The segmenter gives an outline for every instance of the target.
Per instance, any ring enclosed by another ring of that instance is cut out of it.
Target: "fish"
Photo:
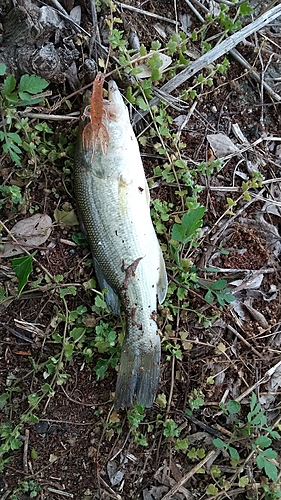
[[[164,303],[167,290],[167,277],[164,259],[152,222],[150,212],[150,195],[137,140],[130,122],[128,110],[115,81],[111,80],[108,84],[108,99],[103,99],[101,94],[92,99],[90,108],[82,117],[76,145],[74,168],[74,187],[79,216],[91,248],[96,276],[101,289],[107,289],[106,301],[114,312],[119,312],[121,306],[126,319],[126,327],[117,379],[114,406],[115,410],[129,408],[136,402],[147,408],[152,407],[157,391],[160,372],[161,348],[161,339],[157,324],[157,303]],[[98,74],[94,82],[94,96],[95,88],[104,79]]]

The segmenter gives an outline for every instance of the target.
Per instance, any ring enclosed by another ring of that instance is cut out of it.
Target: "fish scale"
[[[79,215],[88,237],[94,259],[96,274],[101,288],[109,288],[111,296],[118,296],[126,317],[126,333],[122,349],[115,396],[115,409],[132,406],[135,395],[138,403],[149,408],[153,403],[158,384],[161,350],[156,320],[157,298],[162,303],[166,295],[167,279],[162,253],[151,220],[149,206],[149,192],[144,172],[137,141],[130,123],[128,111],[115,82],[111,81],[109,85],[109,100],[104,103],[106,110],[106,124],[108,135],[108,147],[105,155],[100,146],[95,151],[83,149],[82,133],[85,122],[81,123],[75,155],[74,184]]]

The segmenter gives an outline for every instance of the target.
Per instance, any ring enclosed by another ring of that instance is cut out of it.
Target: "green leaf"
[[[154,53],[153,55],[149,57],[147,62],[150,67],[156,69],[160,69],[163,64],[163,61],[158,53]]]
[[[4,83],[2,94],[4,96],[6,96],[12,93],[16,86],[16,81],[13,75],[10,75],[5,78]]]
[[[31,459],[34,460],[38,458],[38,454],[36,450],[35,449],[31,449],[30,456],[31,454]]]
[[[30,94],[27,92],[20,92],[19,90],[18,94],[20,98],[22,101],[27,100],[31,99],[30,98]]]
[[[54,212],[54,217],[57,223],[60,224],[67,226],[74,226],[79,225],[79,223],[76,214],[73,210],[59,210],[57,207]]]
[[[38,98],[33,98],[31,95],[30,98],[23,101],[21,101],[15,104],[19,107],[24,107],[29,105],[33,105],[32,106],[40,103],[44,100],[43,99],[42,97]]]
[[[32,266],[33,257],[35,256],[36,252],[33,253],[33,254],[17,258],[11,260],[12,265],[12,269],[13,269],[18,279],[18,296],[20,296],[23,289],[27,283],[28,281],[29,276],[32,271],[33,267]]]
[[[137,100],[137,104],[140,109],[147,111],[149,111],[149,107],[147,103],[146,103],[142,97],[138,97]]]
[[[147,54],[147,52],[146,47],[142,44],[141,43],[140,50],[140,56],[143,57]]]
[[[79,339],[81,339],[83,334],[84,334],[85,330],[85,328],[83,327],[75,327],[70,331],[70,335],[76,342]]]
[[[11,152],[15,152],[19,154],[21,154],[21,150],[20,149],[17,145],[12,142],[7,142],[7,143],[3,145],[3,151],[8,152],[10,155],[11,157]]]
[[[13,449],[13,451],[18,449],[22,446],[22,442],[21,440],[16,438],[12,438],[11,440],[10,447],[12,451]]]
[[[233,416],[235,414],[240,412],[241,408],[241,406],[239,402],[232,400],[228,402],[226,406],[227,406],[228,411],[231,416]]]
[[[217,487],[213,484],[209,484],[206,490],[207,495],[209,496],[213,496],[217,495],[218,491],[219,491]]]
[[[201,227],[203,222],[202,219],[206,209],[204,206],[200,206],[194,210],[190,209],[182,218],[182,224],[174,224],[172,229],[172,233],[171,235],[174,240],[182,243],[186,243],[192,239],[192,237],[198,228],[199,229]]]
[[[187,168],[187,164],[185,160],[179,159],[175,161],[174,164],[176,166],[180,168],[186,169]]]
[[[74,350],[74,345],[72,344],[65,344],[64,349],[64,354],[67,361],[69,361],[73,358],[72,357]]]
[[[176,441],[174,446],[175,450],[180,450],[184,452],[186,452],[188,448],[189,444],[188,440],[187,438],[181,439],[178,438]]]
[[[18,144],[22,144],[22,140],[18,133],[10,132],[8,132],[7,135],[7,137],[11,139],[13,141]]]
[[[30,414],[29,416],[29,420],[31,423],[35,423],[34,424],[39,422],[39,418],[34,414]]]
[[[255,393],[253,391],[250,404],[250,409],[252,413],[257,403],[257,397]]]
[[[53,393],[53,390],[50,384],[46,383],[41,387],[41,388],[43,392]]]
[[[38,395],[35,393],[30,393],[28,397],[28,401],[30,406],[33,407],[37,406],[38,403],[40,399]]]
[[[191,236],[197,229],[201,227],[203,222],[202,219],[205,213],[206,209],[204,206],[200,206],[194,210],[190,210],[184,215],[182,219],[182,223],[185,228],[188,232],[189,236]]]
[[[276,466],[271,462],[267,460],[265,460],[264,465],[264,469],[267,476],[270,480],[276,482],[278,477],[278,470]]]
[[[27,92],[30,94],[36,94],[41,92],[49,85],[47,81],[36,75],[23,75],[20,80],[19,88],[19,92]]]
[[[77,292],[76,289],[76,287],[72,285],[71,285],[66,288],[62,288],[60,291],[60,298],[64,298],[67,294],[75,296]]]
[[[21,160],[17,153],[13,152],[15,151],[10,150],[9,153],[12,160],[14,162],[20,167],[22,166]]]
[[[266,436],[259,436],[255,441],[255,445],[260,446],[262,448],[266,448],[270,446],[273,440]]]
[[[259,469],[262,469],[264,466],[265,460],[262,453],[258,455],[257,454],[256,461],[257,465]]]
[[[267,449],[262,452],[264,457],[271,458],[271,459],[275,459],[277,456],[277,452],[271,448]]]
[[[270,480],[275,481],[277,480],[278,476],[278,472],[277,468],[273,463],[266,459],[269,458],[275,459],[277,457],[277,453],[272,449],[270,448],[266,450],[265,450],[259,454],[256,458],[256,462],[259,469],[264,469],[266,474]]]
[[[239,461],[240,457],[239,458],[239,454],[235,448],[231,446],[228,447],[228,448],[230,456],[235,460]]]
[[[246,476],[241,476],[239,479],[239,484],[238,482],[239,487],[242,487],[243,488],[249,484],[249,478]]]
[[[168,44],[167,42],[166,48],[168,51],[170,55],[174,54],[174,52],[176,52],[178,46],[178,42],[177,41],[169,40]]]
[[[9,394],[5,393],[4,393],[0,395],[0,409],[4,408],[8,399],[9,399]]]
[[[109,360],[108,360],[100,358],[99,359],[95,366],[94,365],[94,370],[96,374],[97,380],[98,381],[101,379],[105,378],[108,372],[109,362]]]
[[[215,438],[213,441],[213,443],[215,447],[221,449],[219,448],[224,448],[226,447],[226,443],[222,440],[219,438]]]
[[[171,236],[173,240],[177,241],[182,243],[184,241],[185,231],[184,227],[180,224],[174,224],[172,228]]]
[[[223,293],[223,300],[228,303],[230,304],[232,302],[236,300],[234,296],[234,295],[227,291],[229,290],[227,287]],[[222,305],[224,305],[223,303]]]
[[[1,76],[5,75],[7,68],[5,64],[1,63],[0,64],[0,76]]]
[[[126,97],[131,104],[135,104],[136,100],[136,99],[133,95],[132,91],[132,87],[130,85],[127,89],[126,93]]]
[[[262,426],[266,425],[267,421],[266,417],[262,411],[260,414],[259,412],[253,420],[251,420],[251,425],[258,425],[262,427]]]
[[[248,15],[252,13],[253,11],[252,7],[249,6],[248,2],[245,2],[241,4],[239,8],[239,15]]]
[[[214,300],[214,296],[211,290],[208,290],[208,291],[205,296],[205,300],[211,304],[212,304]]]
[[[276,431],[271,429],[270,427],[269,429],[267,429],[271,437],[276,440],[281,438],[280,434]]]
[[[226,286],[227,282],[225,279],[219,279],[215,281],[210,287],[213,291],[219,291],[223,289]]]
[[[161,43],[157,40],[153,41],[151,44],[151,48],[152,50],[156,50],[156,51],[160,49],[161,47]]]

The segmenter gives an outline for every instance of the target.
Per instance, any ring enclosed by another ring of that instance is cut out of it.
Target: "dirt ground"
[[[207,208],[199,244],[188,255],[188,259],[198,270],[200,287],[191,290],[184,305],[176,296],[173,309],[164,303],[159,313],[159,328],[174,348],[174,355],[163,348],[158,395],[167,397],[164,405],[159,398],[151,409],[147,409],[138,430],[147,440],[147,446],[138,445],[125,411],[113,412],[113,401],[117,372],[113,365],[106,376],[98,381],[93,367],[98,359],[98,352],[89,363],[81,352],[64,362],[65,379],[56,385],[54,394],[41,398],[34,411],[39,421],[22,423],[19,431],[24,445],[9,453],[11,458],[0,475],[0,500],[31,498],[32,481],[41,487],[36,498],[47,500],[141,499],[148,500],[223,498],[275,500],[279,496],[267,495],[263,486],[272,483],[255,463],[251,447],[235,442],[241,454],[239,465],[230,462],[228,452],[214,447],[213,438],[228,441],[233,432],[232,421],[222,413],[220,404],[232,400],[241,401],[241,420],[246,421],[252,392],[257,392],[270,427],[280,429],[280,371],[269,373],[280,361],[280,209],[281,129],[280,104],[251,76],[254,70],[281,96],[281,17],[236,47],[252,68],[248,72],[232,55],[228,55],[230,66],[226,74],[215,75],[211,88],[202,87],[186,126],[179,128],[179,116],[189,114],[192,102],[185,112],[169,106],[173,130],[186,145],[183,156],[190,168],[219,157],[217,148],[222,147],[223,168],[208,175],[198,172],[197,182],[202,188],[198,199]],[[90,2],[65,0],[60,2],[68,14],[76,7],[81,6],[81,19],[74,18],[86,32],[80,32],[57,13],[64,25],[47,24],[36,41],[26,45],[25,62],[19,71],[18,42],[9,65],[17,77],[35,67],[34,55],[39,47],[52,43],[61,56],[60,68],[42,63],[42,75],[50,84],[49,109],[39,106],[31,111],[69,116],[68,120],[49,121],[54,131],[52,139],[58,148],[61,134],[68,139],[63,152],[54,160],[37,165],[36,176],[31,175],[35,166],[25,161],[20,172],[3,150],[0,159],[1,184],[8,183],[21,186],[28,195],[28,202],[20,211],[7,204],[1,208],[1,222],[10,230],[16,222],[31,215],[28,208],[38,206],[40,212],[50,215],[53,225],[50,237],[37,252],[32,274],[23,294],[17,299],[17,280],[12,270],[10,258],[0,258],[0,277],[6,295],[0,306],[0,393],[6,393],[9,387],[18,387],[1,411],[1,423],[10,422],[14,428],[28,409],[27,396],[40,393],[42,384],[50,381],[45,362],[52,357],[59,358],[61,344],[53,340],[54,331],[63,336],[66,314],[84,306],[90,311],[87,328],[108,321],[120,336],[123,322],[103,308],[93,312],[92,307],[96,295],[82,285],[94,277],[88,246],[77,246],[71,237],[80,230],[77,226],[60,224],[53,214],[68,204],[76,210],[71,171],[79,114],[83,104],[80,89],[94,79],[96,67],[85,69],[85,61],[92,49],[92,60],[106,57],[85,33],[95,34]],[[139,10],[188,24],[188,32],[201,28],[200,20],[185,1],[158,0],[143,2],[124,0],[125,5],[136,7],[136,11],[117,5],[117,13],[125,33],[134,32],[147,48],[157,38],[165,45],[164,31],[169,38],[175,30],[175,24],[147,15]],[[145,170],[150,183],[152,199],[179,205],[176,183],[153,178],[154,168],[164,163],[148,140],[141,150]],[[214,301],[211,305],[205,300],[206,288],[213,278],[207,270],[212,266],[219,270],[215,278],[225,279],[236,300],[230,304]],[[5,32],[5,20],[12,6],[7,0],[1,7],[2,61],[12,34]],[[102,5],[97,21],[103,44],[107,46],[105,25],[111,14],[108,5]],[[62,301],[58,291],[46,277],[48,273],[52,276],[62,275],[64,288],[75,286],[75,293],[68,292]],[[164,221],[165,229],[157,235],[163,247],[167,247],[175,218],[173,213]],[[243,196],[242,183],[252,179],[253,169],[261,174],[261,185],[252,187],[249,199]],[[272,5],[252,1],[253,14],[242,19],[245,25],[251,22]],[[280,441],[276,440],[270,445],[279,455],[273,460],[278,470],[277,489],[280,488]],[[175,447],[178,435],[195,449],[193,456]],[[202,16],[211,7],[212,1],[190,2]],[[175,422],[181,434],[163,433],[163,422]],[[166,262],[170,285],[178,283],[170,260]],[[243,487],[235,475],[240,466],[239,474],[248,477],[247,488]],[[125,93],[129,83],[115,74],[119,87]],[[192,78],[173,93],[176,97],[193,82]],[[245,137],[241,140],[234,131],[234,123]],[[233,215],[226,214],[231,209],[227,198],[234,200]],[[217,490],[205,492],[210,483],[216,484]],[[24,493],[21,485],[29,481],[30,489]],[[220,468],[220,478],[216,479],[213,466]],[[139,134],[143,126],[139,122],[135,131]],[[43,5],[56,7],[55,3],[48,1]],[[200,463],[200,474],[193,469]]]

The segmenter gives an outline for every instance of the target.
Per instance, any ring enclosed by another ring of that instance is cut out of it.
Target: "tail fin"
[[[132,406],[134,402],[133,400],[135,395],[137,402],[147,408],[150,408],[153,404],[157,389],[160,370],[160,360],[161,356],[160,337],[156,333],[154,345],[148,349],[140,349],[128,344],[125,339],[122,350],[120,365],[118,374],[115,398],[115,410]]]

